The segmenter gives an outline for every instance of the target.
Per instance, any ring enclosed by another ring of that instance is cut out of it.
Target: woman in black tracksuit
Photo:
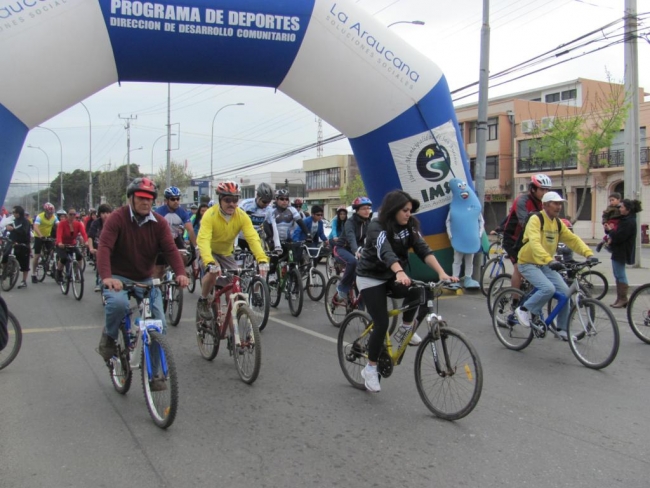
[[[416,212],[420,204],[407,193],[400,190],[396,190],[387,194],[382,203],[379,218],[370,223],[365,242],[356,271],[357,277],[356,282],[367,310],[375,323],[368,344],[368,363],[362,372],[367,390],[374,392],[380,391],[376,364],[388,327],[387,296],[389,292],[395,297],[404,298],[409,302],[418,298],[420,291],[416,289],[408,290],[411,280],[404,270],[408,264],[408,251],[412,248],[419,258],[435,271],[442,280],[458,281],[458,279],[448,276],[442,268],[419,232],[419,222],[412,214]],[[413,319],[417,310],[414,309],[403,314],[402,333],[407,332],[412,326]],[[422,341],[415,333],[410,344],[416,344]]]

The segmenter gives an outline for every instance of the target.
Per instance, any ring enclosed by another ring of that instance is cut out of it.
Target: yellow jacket
[[[204,213],[197,238],[197,243],[202,260],[205,265],[214,263],[213,253],[229,257],[233,252],[235,237],[242,231],[258,263],[268,263],[268,258],[262,247],[258,233],[254,228],[250,218],[241,208],[237,208],[228,222],[220,211],[218,202]]]
[[[558,243],[561,242],[565,244],[574,251],[586,257],[592,256],[593,252],[584,242],[564,225],[562,225],[561,232],[558,232],[558,219],[551,220],[548,216],[545,211],[541,211],[541,216],[544,220],[543,230],[541,230],[541,223],[537,216],[531,216],[527,222],[523,238],[523,245],[518,254],[518,264],[526,264],[545,265],[554,260],[554,256],[557,251]]]

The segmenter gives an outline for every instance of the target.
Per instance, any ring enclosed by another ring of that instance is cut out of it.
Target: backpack
[[[531,212],[526,218],[522,226],[522,229],[512,249],[515,258],[518,256],[519,252],[528,241],[523,242],[526,226],[532,216],[537,216],[540,221],[540,233],[544,228],[544,219],[541,212]],[[563,224],[559,218],[555,218],[558,224],[558,234],[561,232]]]

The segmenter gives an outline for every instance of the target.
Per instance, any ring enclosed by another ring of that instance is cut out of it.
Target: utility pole
[[[639,122],[639,97],[638,74],[638,52],[637,39],[638,33],[637,0],[625,0],[625,37],[624,54],[625,66],[624,75],[625,95],[630,98],[630,107],[625,125],[624,138],[624,175],[625,197],[632,199],[641,199],[640,188],[640,145]],[[641,267],[641,242],[640,219],[637,219],[637,229],[635,247],[635,260],[634,267]]]
[[[126,120],[125,128],[127,132],[127,155],[126,182],[127,189],[130,182],[130,151],[131,153],[130,146],[130,124],[131,120],[136,120],[137,116],[133,117],[131,114],[129,117],[123,117],[119,115],[117,116],[121,119]]]
[[[167,112],[167,160],[166,183],[166,188],[171,186],[171,129],[171,110],[170,103],[171,105],[170,87],[170,83],[168,83]]]
[[[317,120],[318,129],[317,134],[317,158],[322,158],[323,156],[323,136],[322,123],[322,119],[319,117]]]

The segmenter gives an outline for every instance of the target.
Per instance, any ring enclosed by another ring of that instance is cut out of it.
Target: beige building
[[[360,173],[354,155],[334,155],[318,158],[305,160],[302,165],[306,176],[307,202],[309,206],[318,204],[324,207],[326,218],[331,219],[335,216],[336,208],[344,203],[341,199],[341,190]]]

